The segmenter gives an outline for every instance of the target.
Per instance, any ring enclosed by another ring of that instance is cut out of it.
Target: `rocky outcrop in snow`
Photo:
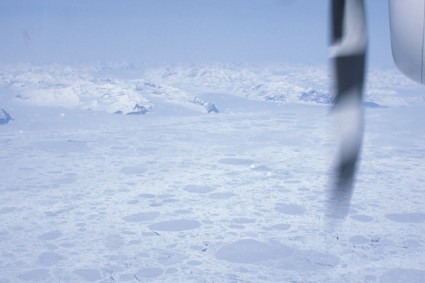
[[[327,104],[325,105],[333,104],[334,101],[333,96],[328,93],[316,90],[312,88],[309,88],[301,94],[299,98],[301,101],[310,103]],[[362,103],[364,107],[373,108],[379,108],[384,107],[378,103],[371,101],[366,101]]]
[[[333,98],[329,93],[327,93],[313,89],[314,88],[308,88],[308,89],[301,93],[300,97],[299,95],[299,100],[305,102],[313,103],[326,104],[332,104],[334,99]]]
[[[7,124],[10,120],[14,120],[13,119],[8,112],[3,109],[1,109],[0,112],[0,125],[3,124]]]
[[[215,105],[211,103],[203,101],[201,98],[197,97],[196,97],[191,101],[195,104],[200,105],[204,108],[206,109],[207,113],[219,113],[219,111]]]
[[[151,106],[149,105],[142,105],[136,104],[134,107],[132,112],[127,113],[127,115],[141,115],[146,114],[146,113],[151,111]]]
[[[384,106],[382,106],[379,104],[374,102],[368,101],[367,101],[363,103],[364,107],[373,108],[384,108]]]
[[[268,95],[264,97],[265,101],[276,102],[285,102],[287,101],[287,97],[284,95]]]

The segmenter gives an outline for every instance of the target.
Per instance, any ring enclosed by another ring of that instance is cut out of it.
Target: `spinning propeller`
[[[335,166],[334,177],[329,198],[330,217],[343,218],[347,215],[354,184],[361,148],[363,133],[363,94],[367,48],[367,33],[364,0],[331,0],[331,16],[332,28],[330,49],[334,82],[335,102],[333,110],[337,116],[337,120],[339,124],[339,148]],[[392,50],[394,60],[398,68],[408,77],[420,83],[425,84],[424,44],[425,36],[425,0],[389,0],[390,24]]]

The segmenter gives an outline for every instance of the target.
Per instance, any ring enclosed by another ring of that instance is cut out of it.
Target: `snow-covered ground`
[[[237,67],[190,68],[182,66],[152,69],[127,69],[126,75],[117,75],[107,68],[66,69],[26,66],[6,69],[1,75],[1,106],[15,119],[0,127],[0,193],[0,282],[344,282],[421,282],[425,276],[425,148],[424,107],[412,105],[423,99],[414,87],[393,73],[380,72],[372,74],[368,88],[370,98],[382,92],[384,99],[368,100],[384,106],[399,105],[385,108],[367,108],[365,136],[361,164],[349,214],[345,221],[328,218],[327,193],[336,141],[333,136],[334,122],[328,108],[297,100],[309,87],[326,95],[327,79],[323,71],[299,71]],[[131,112],[136,103],[151,109],[144,115],[119,115],[106,112]],[[213,103],[220,112],[207,114],[207,103]],[[267,96],[280,96],[282,100],[270,102]]]

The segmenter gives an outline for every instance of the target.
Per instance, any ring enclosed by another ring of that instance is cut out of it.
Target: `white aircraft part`
[[[424,47],[425,25],[424,17],[425,13],[425,0],[389,0],[390,27],[391,35],[391,41],[393,57],[396,65],[407,77],[422,84],[425,84],[425,68],[424,64],[425,58]]]

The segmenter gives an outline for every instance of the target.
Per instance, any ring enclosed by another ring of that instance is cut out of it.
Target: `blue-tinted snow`
[[[265,102],[235,94],[226,101],[226,93],[214,98],[214,91],[196,95],[206,101],[221,102],[220,113],[210,115],[178,101],[156,99],[152,112],[139,116],[116,115],[70,107],[43,107],[10,100],[3,104],[15,119],[1,127],[0,214],[0,282],[203,282],[306,282],[413,282],[422,280],[425,270],[425,234],[424,211],[425,132],[422,126],[425,114],[422,107],[393,107],[367,110],[365,138],[359,174],[348,217],[344,221],[334,223],[326,217],[326,194],[335,143],[332,133],[333,123],[326,107]]]

